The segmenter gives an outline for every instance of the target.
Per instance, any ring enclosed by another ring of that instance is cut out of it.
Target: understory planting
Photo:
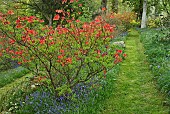
[[[145,53],[147,56],[148,61],[150,65],[150,68],[155,76],[155,77],[157,80],[157,82],[161,91],[167,93],[168,96],[170,96],[170,58],[169,60],[170,52],[170,48],[169,50],[170,44],[170,35],[169,28],[160,28],[156,29],[152,29],[148,30],[148,29],[141,31],[141,40],[144,45],[145,49],[146,49]]]

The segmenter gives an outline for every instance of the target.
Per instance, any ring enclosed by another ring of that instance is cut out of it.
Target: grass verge
[[[149,62],[151,71],[154,75],[155,79],[157,79],[158,84],[161,91],[167,93],[170,99],[170,27],[168,30],[168,28],[166,29],[143,29],[145,30],[141,31],[141,35],[140,38],[142,42],[143,43],[146,50],[145,53],[147,56],[147,61]]]
[[[6,71],[0,72],[0,88],[1,88],[6,85],[12,82],[18,78],[20,78],[25,75],[29,72],[28,70],[22,67],[17,67],[19,68],[11,69]]]
[[[29,77],[32,77],[32,74],[28,74],[16,80],[9,84],[8,84],[5,86],[1,88],[0,89],[0,112],[4,110],[6,110],[7,106],[8,108],[9,103],[15,99],[18,99],[19,97],[23,97],[18,95],[20,94],[26,90],[28,89],[24,89],[28,87],[26,84],[28,84],[25,82],[29,81]],[[18,94],[17,96],[14,94]]]

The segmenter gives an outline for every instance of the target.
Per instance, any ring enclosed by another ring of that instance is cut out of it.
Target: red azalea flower
[[[117,53],[120,54],[122,53],[122,50],[116,50]]]
[[[40,44],[44,44],[45,43],[45,39],[40,39]]]
[[[10,44],[14,44],[16,41],[14,39],[10,39],[9,42]]]
[[[61,48],[60,51],[63,55],[64,51],[63,48],[62,50]]]
[[[80,7],[82,7],[82,4],[77,5]]]
[[[22,28],[23,27],[21,23],[20,23],[16,25],[16,28]]]
[[[127,54],[124,53],[123,56],[126,57],[127,57]]]
[[[70,3],[73,3],[74,1],[75,0],[70,0]]]
[[[59,20],[60,19],[60,15],[58,14],[54,16],[56,17],[53,18],[53,20]]]
[[[18,20],[17,18],[16,23],[19,24],[20,22],[19,18]]]
[[[68,1],[66,0],[62,0],[62,4],[66,3]]]
[[[72,62],[72,58],[68,58],[67,57],[66,62],[71,64]]]
[[[43,23],[45,21],[43,20],[39,20],[40,23]]]
[[[77,23],[81,22],[79,21],[81,20],[76,20]]]
[[[59,54],[58,59],[62,59],[63,57],[64,56],[60,55]]]
[[[87,41],[84,43],[87,45],[90,43]]]
[[[23,63],[22,62],[18,62],[19,65]]]
[[[5,25],[7,25],[11,23],[9,21],[5,21],[4,24]]]
[[[102,11],[105,11],[107,9],[104,7],[103,6]]]
[[[57,13],[62,13],[64,11],[62,10],[56,10]]]
[[[9,10],[8,13],[9,15],[13,15],[14,14],[13,10]]]

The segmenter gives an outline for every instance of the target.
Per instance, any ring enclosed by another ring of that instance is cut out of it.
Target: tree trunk
[[[118,0],[112,0],[112,10],[114,13],[118,13]]]
[[[102,8],[107,8],[107,0],[102,0],[102,4],[101,2]]]
[[[52,14],[50,14],[49,21],[49,26],[52,26],[53,22],[53,18]]]
[[[101,11],[103,8],[107,8],[107,0],[102,0],[101,5]],[[106,13],[106,10],[103,12]]]
[[[142,19],[143,5],[143,0],[137,0],[139,1],[135,1],[137,2],[137,6],[135,6],[133,12],[134,10],[137,14],[136,22],[137,21],[138,21]]]
[[[146,28],[147,14],[146,16],[147,10],[147,0],[143,0],[143,11],[142,15],[141,28]]]

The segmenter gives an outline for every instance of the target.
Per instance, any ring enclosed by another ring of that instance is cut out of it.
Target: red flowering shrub
[[[0,34],[1,32],[0,39],[3,49],[1,49],[1,55],[3,55],[18,61],[18,63],[26,67],[30,70],[36,75],[43,77],[45,76],[46,83],[50,84],[53,89],[57,95],[61,95],[61,90],[63,94],[64,93],[68,93],[77,83],[85,82],[94,77],[101,78],[99,74],[103,72],[105,76],[107,71],[111,69],[115,64],[122,61],[121,55],[123,54],[121,50],[116,50],[110,46],[110,41],[113,37],[112,34],[114,33],[115,25],[111,25],[107,23],[102,17],[98,17],[93,21],[89,23],[83,23],[78,20],[65,20],[69,23],[65,26],[59,25],[55,28],[47,26],[43,26],[42,21],[34,16],[24,17],[15,17],[13,11],[10,11],[6,14],[0,14]],[[58,20],[61,17],[58,15],[54,16],[54,20]],[[13,21],[9,20],[10,16],[17,20]],[[62,14],[63,11],[60,10]],[[60,11],[56,10],[58,12]]]
[[[118,31],[123,32],[121,31],[125,31],[132,27],[131,22],[136,19],[136,14],[133,12],[124,12],[119,14],[111,13],[106,16],[106,21],[111,24],[116,24],[118,28]]]

